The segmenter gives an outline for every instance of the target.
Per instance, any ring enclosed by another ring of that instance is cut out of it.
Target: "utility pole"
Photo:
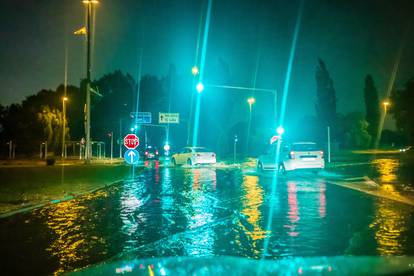
[[[327,126],[327,138],[328,142],[327,140],[328,152],[328,163],[332,162],[331,161],[331,149],[330,128],[331,127]]]
[[[91,124],[90,112],[91,106],[91,86],[90,88],[91,82],[91,36],[92,30],[91,23],[92,5],[99,2],[96,0],[83,0],[83,3],[87,5],[87,22],[86,26],[87,38],[87,67],[86,90],[86,122],[85,126],[86,138],[85,163],[90,163],[92,154],[91,149],[91,132],[90,134]]]
[[[64,96],[62,99],[63,124],[62,131],[62,158],[64,158],[66,157],[65,152],[65,145],[66,127],[66,102],[68,99],[66,96],[66,84],[65,87]]]
[[[233,160],[234,165],[236,162],[236,150],[238,139],[237,135],[235,135],[234,138],[234,145]]]
[[[112,164],[113,158],[113,132],[109,133],[111,134],[111,147],[110,160]]]
[[[122,158],[122,118],[120,118],[119,123],[119,136],[118,140],[119,148],[119,158]]]

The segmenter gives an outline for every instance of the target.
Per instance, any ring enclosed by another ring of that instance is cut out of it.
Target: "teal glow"
[[[194,118],[194,126],[193,133],[192,146],[197,146],[198,139],[199,121],[200,112],[201,98],[201,93],[204,88],[203,81],[205,64],[206,58],[207,46],[209,30],[210,21],[212,5],[212,0],[208,0],[207,14],[204,29],[203,43],[202,47],[201,56],[200,67],[199,82],[197,86],[198,95],[197,96],[195,113]],[[200,92],[198,88],[202,88]]]
[[[301,0],[298,13],[296,20],[293,38],[289,57],[288,64],[284,86],[283,91],[281,108],[279,126],[282,126],[284,121],[286,110],[287,98],[289,90],[289,86],[290,82],[293,63],[294,58],[295,54],[299,31],[301,23],[304,5],[304,0]],[[269,214],[265,230],[270,231],[271,229],[274,209],[275,207],[275,201],[276,189],[278,181],[278,170],[276,170],[273,176],[269,208]],[[268,253],[268,249],[271,235],[268,235],[264,240],[263,251],[261,260],[264,260]],[[281,139],[277,139],[277,144],[275,158],[275,164],[280,164],[280,157]],[[261,262],[258,268],[258,273],[260,276],[262,270],[263,262]]]
[[[197,96],[195,113],[194,124],[194,131],[193,135],[192,146],[196,147],[197,146],[198,136],[199,120],[200,110],[201,98],[201,94],[198,94]]]
[[[276,129],[277,133],[277,134],[281,135],[284,134],[285,130],[282,126],[280,126]]]
[[[199,82],[196,87],[196,89],[198,93],[202,93],[204,89],[204,85],[200,82]]]

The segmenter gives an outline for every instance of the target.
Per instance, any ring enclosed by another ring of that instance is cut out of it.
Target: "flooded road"
[[[273,259],[295,256],[380,255],[414,255],[414,207],[375,197],[329,184],[321,177],[313,175],[302,176],[294,175],[278,178],[270,229],[266,229],[273,178],[272,173],[260,175],[244,172],[240,169],[196,168],[163,168],[156,166],[144,169],[132,179],[127,179],[110,187],[76,199],[55,204],[0,220],[0,233],[2,269],[6,274],[48,274],[72,270],[109,259],[116,260],[133,256],[139,258],[171,256],[209,256],[226,255],[258,259],[262,257],[264,240],[269,237],[269,246],[266,258]]]

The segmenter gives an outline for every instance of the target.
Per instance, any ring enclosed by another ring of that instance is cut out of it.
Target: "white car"
[[[189,165],[214,164],[216,163],[216,154],[213,152],[203,147],[185,147],[178,153],[172,155],[171,160],[172,165],[182,165],[186,164]]]
[[[291,145],[287,145],[283,144],[280,151],[280,155],[278,164],[276,164],[276,144],[272,145],[265,154],[258,157],[257,163],[257,167],[259,171],[266,170],[277,170],[283,173],[287,171],[291,171],[299,169],[325,169],[325,162],[323,156],[323,151],[317,147],[316,143],[310,142],[299,142],[297,143],[292,143]]]

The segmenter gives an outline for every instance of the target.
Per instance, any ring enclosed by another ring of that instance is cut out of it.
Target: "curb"
[[[79,197],[83,196],[87,194],[93,193],[99,190],[107,188],[123,181],[126,178],[121,178],[123,179],[118,179],[110,183],[100,187],[94,188],[90,190],[82,192],[73,196],[72,195],[68,196],[64,196],[63,198],[59,199],[51,199],[44,202],[39,203],[32,205],[27,206],[11,211],[0,214],[0,219],[6,218],[17,214],[26,212],[43,207],[47,205],[55,204],[66,201],[72,200]]]

